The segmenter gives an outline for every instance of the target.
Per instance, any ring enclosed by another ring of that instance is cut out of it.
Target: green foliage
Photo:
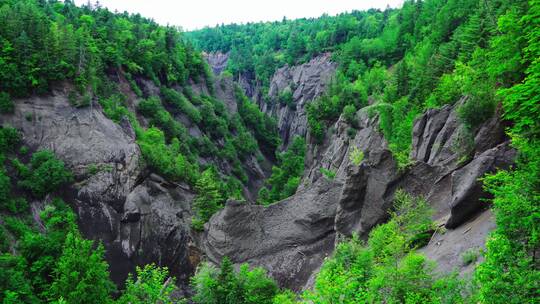
[[[120,95],[113,95],[107,98],[100,98],[99,101],[100,105],[103,107],[103,111],[108,118],[118,123],[125,117],[127,118],[131,118],[130,121],[134,121],[134,115],[129,111],[125,105],[124,101],[124,97]]]
[[[526,303],[538,298],[540,275],[538,260],[535,255],[540,245],[539,229],[540,213],[540,146],[539,142],[521,138],[517,136],[513,137],[514,144],[520,152],[517,168],[511,171],[500,171],[485,178],[484,183],[487,190],[494,195],[493,204],[496,219],[497,227],[488,240],[486,247],[485,262],[479,265],[476,272],[476,277],[480,285],[480,297],[484,303],[507,303],[511,299],[510,303]]]
[[[175,108],[176,110],[181,112],[188,116],[193,122],[197,124],[201,122],[201,115],[196,107],[194,107],[192,103],[180,93],[172,89],[162,88],[161,92],[164,98],[165,103],[169,104]]]
[[[36,197],[41,198],[47,194],[56,191],[61,186],[72,181],[73,177],[70,171],[65,167],[64,163],[56,158],[53,152],[46,150],[42,150],[33,154],[26,173],[22,174],[22,180],[18,183],[21,187],[29,190]]]
[[[499,94],[503,99],[504,117],[513,121],[510,131],[513,146],[519,150],[519,154],[516,167],[506,171],[500,171],[484,178],[485,189],[494,196],[492,201],[497,227],[488,240],[486,246],[485,261],[477,267],[475,277],[480,287],[479,296],[481,303],[535,303],[539,297],[540,267],[537,253],[540,247],[539,227],[540,219],[540,149],[538,117],[539,110],[538,101],[538,79],[540,79],[539,45],[540,33],[538,29],[538,22],[540,15],[540,2],[536,0],[513,4],[499,20],[499,29],[503,34],[494,41],[490,56],[497,60],[489,70],[500,79],[506,79],[512,86],[499,90]],[[524,72],[524,81],[514,81],[521,78],[519,72]]]
[[[58,260],[56,268],[54,269],[53,280],[48,296],[51,300],[63,298],[69,303],[111,303],[110,294],[114,289],[114,284],[109,280],[108,265],[103,259],[104,251],[103,245],[99,245],[96,249],[93,249],[93,241],[85,240],[75,233],[70,232],[66,237],[62,253]]]
[[[351,104],[352,105],[346,105],[343,109],[343,115],[346,121],[353,126],[356,125],[356,110],[355,106]]]
[[[426,107],[431,108],[436,108],[448,104],[452,104],[456,102],[461,96],[463,94],[462,89],[462,78],[456,71],[455,73],[442,75],[437,86],[434,91],[429,97],[426,101]]]
[[[278,136],[277,127],[275,120],[262,113],[259,109],[257,105],[252,102],[245,96],[240,88],[236,87],[235,89],[235,93],[238,104],[238,112],[245,126],[248,126],[253,132],[255,137],[264,153],[268,155],[272,155],[281,142]]]
[[[361,164],[364,159],[364,152],[362,151],[357,147],[353,147],[351,151],[350,150],[349,159],[350,161],[353,165],[358,166]]]
[[[105,75],[113,69],[121,69],[134,76],[143,76],[159,84],[172,85],[182,85],[189,79],[210,78],[200,53],[184,42],[179,31],[172,27],[160,26],[153,21],[137,15],[120,14],[111,12],[103,7],[78,7],[71,1],[63,2],[30,0],[21,2],[11,1],[4,1],[0,10],[0,19],[4,21],[0,25],[0,91],[8,92],[12,96],[25,96],[35,93],[46,93],[50,88],[52,83],[64,80],[73,80],[80,95],[84,96],[92,92],[97,93],[98,88],[108,81]],[[128,81],[133,82],[132,78],[128,76]],[[28,18],[20,19],[20,15]]]
[[[15,129],[11,127],[7,126],[0,126],[0,154],[11,152],[15,146],[16,147],[19,144],[21,137],[18,131]]]
[[[193,299],[195,303],[200,304],[222,303],[225,304],[269,304],[273,303],[273,298],[277,294],[278,290],[276,283],[271,279],[266,276],[266,272],[261,268],[255,268],[250,270],[248,264],[243,264],[238,272],[235,272],[231,260],[226,257],[221,261],[221,266],[219,270],[208,264],[202,264],[192,280],[192,284],[196,293]]]
[[[493,115],[495,108],[495,104],[491,100],[481,99],[468,99],[459,109],[458,114],[460,119],[464,122],[466,126],[473,129],[475,128],[488,119]]]
[[[143,157],[149,166],[156,171],[173,180],[179,180],[194,184],[199,174],[197,164],[194,164],[187,159],[181,152],[181,148],[179,140],[174,138],[169,145],[166,144],[164,132],[156,128],[149,128],[138,137],[137,141],[140,147]]]
[[[224,201],[221,190],[220,183],[217,173],[214,167],[210,167],[203,172],[197,181],[195,187],[197,194],[192,207],[194,214],[192,221],[192,227],[197,230],[203,230],[205,224],[214,213],[222,208]]]
[[[390,222],[378,226],[371,231],[366,245],[355,236],[350,240],[339,244],[333,256],[325,261],[315,281],[313,291],[304,292],[303,299],[309,303],[463,303],[463,298],[468,296],[465,292],[463,282],[453,275],[441,277],[434,272],[434,265],[422,255],[415,252],[410,245],[411,237],[433,226],[430,218],[431,212],[429,206],[423,199],[415,198],[403,192],[398,192],[396,196],[395,209],[391,214]]]
[[[4,92],[0,92],[0,113],[5,114],[13,113],[14,111],[14,104],[9,94]]]
[[[278,165],[272,167],[272,175],[266,182],[266,186],[260,189],[258,201],[260,204],[267,205],[291,196],[295,193],[305,168],[304,164],[305,150],[305,141],[299,137],[295,137],[289,147],[287,151],[278,155]]]
[[[474,263],[478,260],[480,253],[477,249],[472,248],[464,252],[463,251],[462,258],[463,265],[468,265]]]
[[[415,119],[420,112],[418,108],[411,106],[406,98],[401,98],[392,104],[380,103],[370,107],[368,111],[372,113],[375,112],[379,114],[379,126],[385,138],[389,143],[389,147],[401,168],[409,164],[410,147],[412,142],[412,130]]]
[[[320,170],[321,174],[327,179],[330,180],[334,180],[336,176],[336,172],[333,170],[321,167]]]
[[[93,246],[91,241],[83,241],[77,233],[76,217],[72,210],[61,201],[56,199],[44,207],[40,215],[44,232],[40,233],[38,229],[17,218],[3,218],[5,226],[17,241],[13,246],[15,250],[0,257],[0,287],[4,292],[0,294],[0,301],[8,302],[12,300],[18,303],[40,303],[50,300],[56,300],[60,297],[65,297],[69,294],[77,294],[77,298],[68,303],[94,303],[91,299],[101,299],[109,295],[108,291],[104,293],[97,284],[104,284],[110,287],[112,283],[108,279],[108,273],[105,268],[96,265],[98,258],[94,255],[90,256]],[[86,248],[89,258],[80,258],[86,252],[70,246],[75,243],[69,243],[65,235],[70,235],[76,243],[87,242]],[[73,268],[69,269],[64,267],[70,259]],[[65,270],[65,276],[60,280],[60,272]],[[77,282],[77,278],[87,278],[78,282]],[[100,276],[103,280],[94,280]],[[55,290],[62,287],[62,291]],[[104,265],[102,261],[100,265]]]
[[[115,303],[120,304],[140,304],[155,303],[168,304],[183,303],[183,301],[178,301],[171,299],[171,295],[175,288],[175,279],[169,276],[167,267],[162,268],[158,267],[153,264],[148,264],[144,268],[136,267],[136,281],[131,273],[126,282],[126,288],[122,295]]]
[[[280,93],[278,97],[279,103],[283,105],[289,106],[290,108],[294,108],[294,100],[292,91],[288,88],[287,88]]]
[[[332,84],[331,84],[326,93],[314,102],[308,104],[307,108],[308,118],[308,123],[311,133],[319,144],[324,137],[324,130],[330,123],[334,121],[343,113],[348,122],[355,126],[356,124],[355,114],[356,110],[361,108],[367,105],[367,92],[365,84],[360,80],[350,83],[342,73],[338,73]]]

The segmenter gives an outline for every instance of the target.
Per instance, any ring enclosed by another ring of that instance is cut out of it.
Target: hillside
[[[538,231],[540,226],[540,89],[540,1],[408,0],[398,9],[359,11],[332,16],[274,22],[223,25],[185,33],[137,15],[110,12],[97,3],[78,7],[72,1],[0,0],[0,302],[5,303],[430,303],[538,303],[540,275]]]

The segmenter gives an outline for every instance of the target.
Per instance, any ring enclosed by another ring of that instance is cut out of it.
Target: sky
[[[285,16],[289,19],[308,17],[317,17],[325,13],[332,15],[353,10],[363,10],[371,8],[385,9],[388,4],[392,7],[400,7],[404,0],[262,0],[150,0],[100,0],[101,5],[106,7],[110,10],[127,11],[131,13],[139,13],[145,17],[151,18],[163,25],[181,26],[185,30],[192,30],[219,24],[239,23],[280,20]],[[86,4],[89,0],[74,0],[78,5]],[[93,4],[95,0],[90,0]]]

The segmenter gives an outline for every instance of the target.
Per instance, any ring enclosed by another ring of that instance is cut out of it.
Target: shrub
[[[191,121],[197,124],[201,123],[201,114],[197,108],[183,95],[175,90],[163,87],[161,89],[161,93],[163,96],[165,103],[172,105],[177,110],[189,117]]]
[[[347,131],[347,135],[350,139],[354,139],[355,135],[356,137],[357,131],[355,128],[348,128]]]
[[[456,275],[442,276],[434,272],[435,265],[424,256],[415,252],[409,244],[410,238],[431,225],[429,205],[423,199],[415,198],[401,191],[396,194],[395,209],[391,214],[389,221],[376,227],[370,232],[367,244],[362,241],[355,235],[349,240],[338,244],[333,256],[325,261],[315,281],[313,290],[305,292],[302,298],[307,303],[467,303],[468,294],[464,290],[462,281]]]
[[[0,113],[7,114],[13,113],[14,112],[15,106],[9,94],[4,92],[0,92]]]
[[[70,232],[66,237],[62,254],[59,258],[55,270],[54,268],[53,282],[48,293],[49,299],[58,299],[63,298],[68,303],[108,303],[110,300],[110,295],[114,289],[114,284],[110,281],[107,263],[103,259],[104,253],[104,249],[101,244],[94,250],[94,246],[93,241],[83,239],[75,233]]]
[[[11,127],[7,126],[0,126],[0,154],[4,153],[11,152],[14,147],[19,143],[21,138],[19,132],[15,129]]]
[[[184,181],[191,184],[194,184],[198,175],[198,165],[189,161],[181,152],[180,142],[176,138],[172,140],[170,145],[166,145],[164,133],[160,130],[156,128],[150,128],[140,135],[137,141],[141,149],[142,155],[149,166],[158,173],[173,180],[180,181]]]
[[[352,164],[356,166],[359,166],[363,160],[364,158],[364,152],[362,151],[357,147],[353,147],[353,148],[349,155],[349,159]]]
[[[224,202],[224,199],[222,195],[220,183],[215,168],[211,167],[203,172],[195,184],[195,188],[197,195],[193,203],[192,209],[193,209],[194,216],[192,220],[192,227],[197,230],[203,230],[205,224],[214,213],[221,209]]]
[[[478,260],[479,256],[479,252],[477,249],[471,248],[463,253],[462,256],[462,261],[464,266],[475,263]]]
[[[299,137],[295,137],[287,151],[278,155],[278,164],[272,168],[272,174],[266,183],[266,187],[264,187],[260,190],[258,202],[264,205],[268,205],[274,202],[281,200],[294,194],[300,182],[301,177],[304,171],[305,141]]]
[[[175,284],[175,279],[169,276],[168,268],[164,267],[162,268],[152,264],[143,266],[145,268],[136,267],[136,281],[132,274],[129,275],[126,284],[126,288],[122,295],[116,302],[119,304],[142,304],[153,303],[168,304],[185,303],[182,301],[178,301],[171,298],[172,293],[176,289]]]
[[[279,94],[278,99],[280,104],[283,105],[289,106],[290,108],[294,108],[294,101],[293,94],[290,88],[288,88],[284,90]]]
[[[196,274],[192,280],[192,286],[195,291],[194,302],[198,304],[226,303],[245,304],[272,304],[274,297],[278,292],[277,284],[272,279],[268,278],[265,271],[261,268],[253,268],[251,271],[246,263],[242,265],[237,273],[228,257],[222,259],[220,270],[208,264],[202,264],[198,269]]]
[[[348,123],[354,126],[355,126],[357,122],[356,119],[356,107],[353,105],[352,104],[345,106],[343,109],[343,116]]]
[[[468,99],[464,104],[459,107],[458,112],[458,116],[463,123],[468,127],[472,129],[477,127],[484,122],[493,116],[495,109],[495,105],[494,101],[485,97],[481,98],[473,96],[473,97]]]
[[[31,191],[33,195],[39,198],[43,197],[47,194],[56,190],[62,185],[71,182],[73,178],[72,174],[65,166],[63,162],[57,159],[51,151],[43,150],[33,154],[28,168],[28,172],[21,177],[23,178],[19,183],[20,186]]]
[[[124,103],[124,97],[121,95],[113,95],[108,98],[100,98],[99,101],[100,104],[103,108],[104,114],[110,119],[117,123],[119,123],[124,117],[131,118],[133,115],[126,107]],[[129,120],[133,123],[134,118]]]
[[[334,180],[336,176],[336,172],[332,170],[324,168],[320,168],[320,171],[326,179],[330,180]]]

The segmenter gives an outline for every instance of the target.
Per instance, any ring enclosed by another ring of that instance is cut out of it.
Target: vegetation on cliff
[[[277,67],[303,62],[318,54],[331,51],[340,68],[329,90],[307,108],[309,128],[316,144],[323,140],[330,125],[342,115],[354,127],[354,112],[363,108],[378,116],[380,128],[400,165],[408,165],[413,120],[424,110],[453,103],[466,95],[458,115],[469,132],[492,115],[499,104],[509,125],[508,134],[519,154],[516,166],[485,177],[485,189],[492,194],[497,227],[488,240],[483,262],[477,267],[471,280],[436,274],[432,263],[415,251],[434,230],[425,201],[399,192],[389,221],[374,228],[366,242],[353,238],[339,244],[334,255],[325,261],[312,289],[299,296],[279,289],[262,269],[243,266],[237,272],[226,258],[218,269],[208,264],[202,265],[193,280],[195,303],[534,303],[539,298],[540,266],[538,256],[540,245],[540,0],[407,0],[401,9],[373,10],[311,19],[214,27],[187,34],[197,47],[207,51],[230,52],[229,72],[253,77],[265,87]],[[193,228],[200,230],[229,197],[240,199],[249,180],[242,163],[248,159],[272,158],[280,144],[274,119],[264,115],[237,87],[234,91],[239,113],[229,113],[224,102],[213,96],[212,80],[201,54],[173,27],[164,27],[138,15],[118,14],[97,6],[76,7],[70,0],[0,0],[0,115],[12,115],[18,98],[48,93],[61,82],[68,82],[70,101],[74,107],[94,106],[96,98],[107,117],[118,123],[129,120],[147,167],[172,181],[185,183],[196,189]],[[3,125],[0,134],[0,303],[172,303],[173,281],[166,269],[149,264],[128,279],[124,291],[117,292],[109,277],[104,248],[97,242],[84,239],[78,229],[75,212],[60,198],[62,190],[75,180],[71,171],[49,151],[32,151],[22,145],[19,132]],[[278,162],[260,195],[260,202],[266,205],[290,196],[297,189],[302,175],[306,142],[295,138],[288,150],[277,155]],[[125,80],[140,100],[135,107],[119,89],[117,82]],[[152,96],[140,88],[143,81],[150,81],[158,91]],[[30,210],[30,202],[38,200],[44,205],[38,210]],[[198,128],[202,136],[191,136],[187,125]],[[191,83],[202,84],[201,94],[192,92]],[[291,96],[281,98],[286,105]]]

